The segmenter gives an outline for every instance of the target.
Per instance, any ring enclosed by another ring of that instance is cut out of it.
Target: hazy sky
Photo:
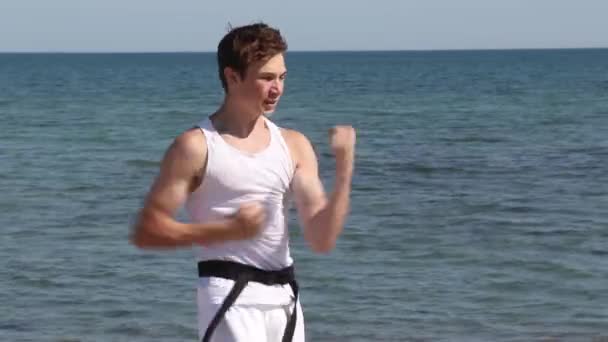
[[[214,51],[228,24],[239,25],[261,20],[278,27],[285,34],[291,50],[393,50],[529,48],[590,47],[608,47],[608,0],[349,0],[267,0],[230,0],[216,1],[194,0],[0,0],[0,51]]]

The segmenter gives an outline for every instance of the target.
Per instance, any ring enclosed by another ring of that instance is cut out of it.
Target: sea
[[[608,341],[608,49],[557,49],[551,50],[374,51],[288,52],[285,94],[271,119],[278,125],[300,131],[311,140],[319,159],[320,175],[328,194],[332,191],[335,166],[328,142],[328,130],[335,125],[352,125],[358,134],[349,220],[333,252],[319,255],[308,249],[293,207],[290,212],[291,251],[300,285],[307,341],[491,341]],[[157,172],[162,156],[175,137],[216,110],[223,98],[214,53],[7,53],[0,56],[0,341],[196,341],[196,261],[192,249],[140,250],[129,243],[130,227]]]

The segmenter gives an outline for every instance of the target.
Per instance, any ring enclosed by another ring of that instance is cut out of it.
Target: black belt
[[[198,262],[198,269],[199,277],[217,277],[234,280],[234,285],[225,299],[209,325],[201,342],[209,342],[214,331],[226,312],[234,303],[249,281],[257,282],[267,285],[279,285],[290,284],[295,297],[294,305],[283,335],[282,342],[291,342],[295,331],[298,294],[298,285],[295,279],[295,275],[293,265],[277,271],[268,271],[247,265],[230,261],[211,260]]]

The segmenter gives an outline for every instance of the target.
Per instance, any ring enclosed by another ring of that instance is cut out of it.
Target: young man
[[[351,126],[336,126],[330,130],[329,140],[336,160],[336,177],[333,192],[327,197],[318,175],[317,159],[309,140],[299,132],[278,127],[264,115],[274,112],[283,91],[286,72],[284,57],[287,46],[279,31],[262,23],[233,28],[219,43],[217,54],[220,78],[225,91],[224,103],[216,112],[203,119],[197,127],[186,131],[176,138],[164,156],[159,175],[152,186],[134,228],[132,243],[141,248],[174,248],[182,246],[194,246],[198,256],[199,282],[198,288],[199,334],[201,341],[304,341],[304,323],[289,248],[287,211],[290,199],[294,200],[305,239],[314,252],[327,253],[333,248],[342,230],[348,211],[354,160],[355,132]],[[182,204],[186,207],[192,223],[180,223],[173,217]]]

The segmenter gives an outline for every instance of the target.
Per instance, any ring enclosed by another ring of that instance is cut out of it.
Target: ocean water
[[[285,94],[273,119],[280,125],[297,129],[309,136],[319,154],[321,175],[330,192],[334,169],[327,142],[327,129],[336,124],[352,124],[357,130],[357,156],[352,198],[352,214],[334,252],[317,256],[307,249],[294,214],[291,221],[292,251],[296,263],[309,341],[608,341],[608,50],[591,50],[543,50],[419,52],[294,52],[287,54],[288,75]],[[128,244],[129,227],[158,168],[160,157],[175,136],[215,110],[222,97],[213,54],[0,54],[0,341],[196,341],[195,260],[191,250],[141,251]]]

